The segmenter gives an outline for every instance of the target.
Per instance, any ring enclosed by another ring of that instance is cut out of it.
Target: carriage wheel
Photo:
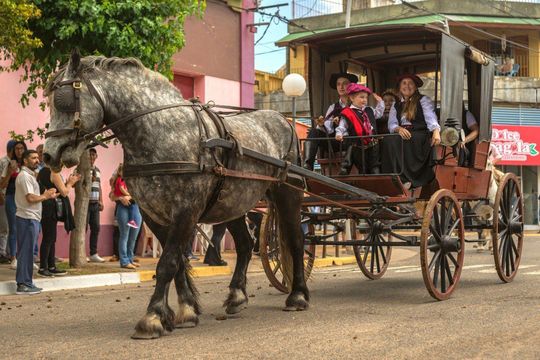
[[[289,293],[290,287],[282,273],[281,256],[279,241],[279,230],[277,217],[274,206],[270,206],[266,214],[264,214],[261,225],[260,240],[260,255],[263,268],[271,284],[278,290],[284,293]],[[304,275],[306,282],[311,273],[315,257],[315,245],[304,246]],[[309,225],[310,234],[314,232],[314,227]]]
[[[380,279],[385,273],[388,267],[392,251],[392,246],[383,245],[390,239],[390,234],[387,241],[383,235],[383,234],[374,232],[373,226],[370,221],[370,233],[365,237],[376,245],[363,246],[353,246],[353,248],[357,263],[363,274],[368,278],[372,280]],[[352,240],[357,240],[356,225],[356,221],[351,219],[351,232]],[[364,247],[364,252],[360,251]]]
[[[516,274],[520,263],[523,243],[523,199],[517,176],[511,173],[507,173],[500,182],[496,195],[494,209],[492,236],[493,244],[493,253],[497,272],[500,279],[504,282],[508,282],[512,281]]]
[[[431,296],[438,300],[447,300],[455,289],[460,278],[464,260],[464,228],[462,212],[454,193],[450,190],[442,189],[432,195],[425,209],[422,225],[420,251],[422,273],[425,285]]]

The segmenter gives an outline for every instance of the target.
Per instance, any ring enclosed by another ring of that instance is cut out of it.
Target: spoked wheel
[[[260,255],[264,271],[272,286],[284,293],[289,293],[291,284],[288,284],[286,279],[282,271],[282,255],[280,251],[280,244],[279,237],[281,236],[276,212],[274,207],[270,206],[267,212],[263,217],[261,225],[260,240]],[[304,247],[304,275],[307,282],[312,270],[315,257],[315,245],[308,245]],[[309,225],[310,234],[314,232],[314,227]]]
[[[425,285],[431,296],[438,300],[445,300],[449,298],[459,282],[464,260],[464,229],[462,212],[453,191],[442,189],[433,194],[425,209],[422,225],[420,251],[422,273]]]
[[[497,272],[500,279],[504,282],[508,282],[512,281],[516,274],[520,263],[523,243],[523,199],[517,176],[511,173],[506,173],[500,182],[496,195],[494,208],[492,236],[493,244],[493,253]]]
[[[366,240],[374,243],[374,245],[364,246],[353,246],[353,249],[356,259],[358,265],[363,274],[368,278],[372,280],[380,279],[386,273],[391,256],[392,250],[392,246],[385,245],[388,241],[384,236],[384,235],[375,229],[372,222],[368,221],[370,228],[369,232],[366,236]],[[356,221],[351,220],[351,230],[352,240],[357,240],[356,225]]]

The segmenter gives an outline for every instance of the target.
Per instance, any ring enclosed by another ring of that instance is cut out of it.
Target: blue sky
[[[267,32],[255,47],[255,69],[270,72],[274,72],[285,64],[285,48],[275,47],[274,42],[287,35],[287,25],[280,21],[274,19],[269,27]],[[289,6],[279,8],[279,14],[289,19],[291,18],[291,11],[292,1],[280,0],[262,0],[259,6],[265,6],[289,2]],[[266,22],[270,22],[270,17],[255,13],[255,23]],[[258,31],[255,35],[256,42],[260,39],[265,30],[266,26],[259,26]],[[278,9],[276,8],[262,10],[272,14]]]

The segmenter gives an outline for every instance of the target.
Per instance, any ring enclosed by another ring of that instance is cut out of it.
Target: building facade
[[[253,8],[254,0],[207,0],[207,9],[202,19],[195,17],[188,18],[185,23],[185,47],[173,56],[174,85],[179,88],[184,98],[199,97],[200,101],[205,102],[212,100],[219,104],[250,107],[254,106],[254,46],[253,35],[248,25],[253,23],[253,13],[240,10],[244,8]],[[13,131],[18,134],[24,134],[28,130],[46,125],[49,110],[41,111],[39,107],[40,98],[31,101],[29,106],[23,109],[19,102],[20,96],[26,88],[26,84],[18,82],[22,72],[0,73],[0,155],[5,156],[5,145],[10,138],[9,132]],[[98,156],[96,164],[101,169],[105,208],[101,215],[101,227],[98,252],[102,255],[112,255],[112,237],[114,217],[114,204],[106,197],[110,189],[108,180],[122,159],[123,155],[121,146],[111,145],[109,149],[97,148]],[[69,253],[69,244],[68,237],[60,223],[58,233],[57,256],[67,257]],[[34,148],[43,141],[39,138],[28,144],[30,148]]]

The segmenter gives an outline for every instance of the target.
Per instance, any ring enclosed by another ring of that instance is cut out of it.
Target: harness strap
[[[195,162],[181,161],[167,161],[163,162],[132,165],[130,164],[124,164],[123,171],[123,177],[139,177],[168,175],[187,174],[201,173],[203,171],[199,168],[199,164]]]

